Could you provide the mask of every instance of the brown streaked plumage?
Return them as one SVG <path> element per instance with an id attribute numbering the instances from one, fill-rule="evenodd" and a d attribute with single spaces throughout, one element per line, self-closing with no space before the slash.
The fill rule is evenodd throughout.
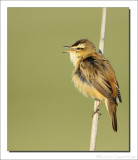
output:
<path id="1" fill-rule="evenodd" d="M 87 39 L 81 39 L 76 42 L 71 46 L 64 46 L 69 48 L 72 50 L 64 52 L 65 53 L 70 53 L 70 58 L 73 63 L 75 67 L 73 74 L 73 80 L 75 84 L 83 94 L 92 97 L 101 101 L 101 102 L 104 101 L 112 122 L 113 129 L 116 133 L 117 131 L 117 119 L 116 115 L 117 105 L 117 97 L 120 102 L 122 102 L 121 95 L 119 90 L 119 86 L 116 78 L 115 73 L 109 61 L 101 54 L 97 52 L 95 47 L 94 44 Z"/>

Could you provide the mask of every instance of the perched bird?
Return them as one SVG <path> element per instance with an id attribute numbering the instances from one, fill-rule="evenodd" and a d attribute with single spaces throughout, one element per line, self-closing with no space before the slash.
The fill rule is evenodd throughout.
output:
<path id="1" fill-rule="evenodd" d="M 100 104 L 104 101 L 112 122 L 112 126 L 114 131 L 117 132 L 117 119 L 116 115 L 117 105 L 117 99 L 121 102 L 122 102 L 121 95 L 119 90 L 119 86 L 116 78 L 115 73 L 110 63 L 101 53 L 97 52 L 94 44 L 87 39 L 81 39 L 74 43 L 73 45 L 69 46 L 63 46 L 71 49 L 62 53 L 69 53 L 71 61 L 72 61 L 75 68 L 73 74 L 73 80 L 75 84 L 75 85 L 83 94 L 96 99 L 100 101 L 99 105 Z M 98 111 L 99 106 L 98 105 L 96 112 L 97 114 L 99 110 Z"/>

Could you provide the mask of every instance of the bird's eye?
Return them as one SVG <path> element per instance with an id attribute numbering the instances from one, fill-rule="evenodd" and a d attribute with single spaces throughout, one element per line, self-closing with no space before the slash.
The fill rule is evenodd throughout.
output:
<path id="1" fill-rule="evenodd" d="M 82 48 L 78 47 L 77 50 L 80 50 Z"/>

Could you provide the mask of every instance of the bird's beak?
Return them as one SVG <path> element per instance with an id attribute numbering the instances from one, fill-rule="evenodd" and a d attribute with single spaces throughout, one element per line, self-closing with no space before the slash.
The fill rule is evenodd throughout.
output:
<path id="1" fill-rule="evenodd" d="M 66 48 L 73 49 L 71 50 L 62 52 L 65 53 L 70 53 L 75 52 L 74 48 L 73 48 L 70 46 L 62 46 Z"/>
<path id="2" fill-rule="evenodd" d="M 71 46 L 62 46 L 66 48 L 71 48 Z"/>

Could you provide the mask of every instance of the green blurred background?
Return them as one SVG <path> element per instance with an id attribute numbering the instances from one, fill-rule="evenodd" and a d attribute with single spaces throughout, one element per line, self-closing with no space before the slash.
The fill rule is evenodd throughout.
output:
<path id="1" fill-rule="evenodd" d="M 72 77 L 73 66 L 70 61 L 69 55 L 61 53 L 66 50 L 61 46 L 70 45 L 82 38 L 87 38 L 95 44 L 98 50 L 101 22 L 102 8 L 8 8 L 8 151 L 89 151 L 90 141 L 90 137 L 92 118 L 93 105 L 94 101 L 92 99 L 84 97 L 74 86 L 73 82 L 71 81 Z M 108 113 L 104 104 L 103 103 L 100 109 L 101 115 L 98 125 L 98 130 L 96 147 L 96 151 L 129 151 L 129 8 L 107 8 L 107 15 L 105 39 L 105 46 L 104 55 L 111 63 L 115 71 L 120 86 L 120 90 L 122 95 L 123 103 L 119 105 L 117 110 L 118 126 L 118 132 L 114 134 Z"/>

